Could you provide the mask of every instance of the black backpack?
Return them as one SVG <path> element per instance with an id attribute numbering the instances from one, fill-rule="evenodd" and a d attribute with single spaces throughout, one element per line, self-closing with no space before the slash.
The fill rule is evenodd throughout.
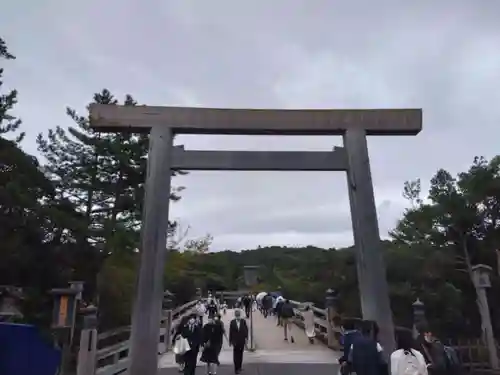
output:
<path id="1" fill-rule="evenodd" d="M 429 346 L 431 347 L 426 347 L 425 344 L 422 347 L 422 348 L 431 361 L 431 368 L 438 373 L 447 371 L 448 365 L 448 360 L 444 345 L 439 341 L 435 341 Z"/>
<path id="2" fill-rule="evenodd" d="M 448 346 L 444 346 L 444 349 L 446 357 L 448 370 L 450 370 L 450 374 L 451 373 L 455 375 L 459 375 L 462 371 L 462 365 L 456 350 L 453 348 Z"/>
<path id="3" fill-rule="evenodd" d="M 293 306 L 289 303 L 283 303 L 282 307 L 281 308 L 281 313 L 282 317 L 286 318 L 290 318 L 294 316 L 294 311 Z"/>

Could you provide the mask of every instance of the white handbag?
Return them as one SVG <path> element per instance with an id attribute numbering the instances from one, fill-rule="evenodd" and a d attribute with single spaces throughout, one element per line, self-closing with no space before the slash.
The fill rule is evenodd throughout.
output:
<path id="1" fill-rule="evenodd" d="M 179 337 L 176 341 L 173 349 L 173 353 L 177 355 L 182 355 L 189 351 L 191 349 L 189 343 L 187 339 L 183 337 Z"/>

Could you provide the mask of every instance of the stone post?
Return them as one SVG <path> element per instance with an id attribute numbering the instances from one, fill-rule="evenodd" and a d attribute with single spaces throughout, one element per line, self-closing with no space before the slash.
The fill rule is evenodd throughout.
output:
<path id="1" fill-rule="evenodd" d="M 336 326 L 336 319 L 338 315 L 337 306 L 338 299 L 336 291 L 330 288 L 326 291 L 325 302 L 326 310 L 327 332 L 327 346 L 338 350 L 340 348 L 340 344 L 337 336 L 337 332 L 340 328 Z"/>
<path id="2" fill-rule="evenodd" d="M 97 308 L 91 305 L 80 310 L 80 312 L 83 316 L 83 326 L 80 337 L 80 342 L 77 361 L 77 375 L 94 375 L 96 367 L 97 339 Z"/>
<path id="3" fill-rule="evenodd" d="M 420 329 L 427 325 L 427 322 L 424 303 L 418 298 L 417 299 L 412 305 L 413 313 L 413 334 L 414 338 L 417 338 L 420 332 Z"/>
<path id="4" fill-rule="evenodd" d="M 70 287 L 70 289 L 73 289 L 77 291 L 77 293 L 75 297 L 75 302 L 73 306 L 73 320 L 71 330 L 70 342 L 70 346 L 74 345 L 73 344 L 73 338 L 75 333 L 75 329 L 76 317 L 79 306 L 81 304 L 82 300 L 82 296 L 84 288 L 84 282 L 82 281 L 69 281 Z"/>
<path id="5" fill-rule="evenodd" d="M 476 289 L 478 300 L 477 298 L 478 306 L 480 311 L 483 335 L 485 341 L 488 349 L 490 365 L 493 370 L 497 370 L 500 369 L 497 349 L 493 331 L 489 307 L 487 298 L 486 289 L 491 288 L 490 275 L 492 269 L 491 267 L 483 264 L 479 264 L 472 267 L 474 281 L 474 285 Z"/>

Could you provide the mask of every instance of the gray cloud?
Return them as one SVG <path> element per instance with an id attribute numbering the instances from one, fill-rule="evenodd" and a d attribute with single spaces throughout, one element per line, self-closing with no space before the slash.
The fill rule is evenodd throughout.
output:
<path id="1" fill-rule="evenodd" d="M 79 3 L 48 0 L 42 5 L 32 0 L 30 7 L 12 2 L 2 8 L 0 19 L 3 35 L 18 58 L 6 67 L 7 85 L 19 89 L 21 102 L 15 111 L 24 119 L 29 138 L 25 146 L 28 151 L 35 152 L 34 139 L 36 133 L 57 125 L 69 125 L 64 108 L 68 105 L 83 111 L 93 92 L 105 86 L 118 95 L 133 94 L 141 103 L 227 107 L 344 108 L 382 107 L 422 107 L 424 111 L 424 131 L 417 137 L 373 138 L 369 142 L 381 234 L 385 236 L 405 207 L 400 191 L 405 180 L 420 177 L 425 181 L 441 166 L 455 173 L 467 167 L 475 154 L 491 156 L 498 152 L 500 55 L 499 3 L 484 1 L 401 2 L 394 0 L 374 1 L 278 0 L 271 2 L 254 2 L 174 0 L 142 2 L 131 0 L 88 1 Z M 175 184 L 186 186 L 183 200 L 173 205 L 171 215 L 192 226 L 192 236 L 210 232 L 215 236 L 214 249 L 250 247 L 260 244 L 312 244 L 331 247 L 351 244 L 352 240 L 345 177 L 340 173 L 195 173 L 175 179 Z M 338 137 L 265 137 L 183 136 L 176 140 L 191 149 L 328 150 L 342 142 Z"/>

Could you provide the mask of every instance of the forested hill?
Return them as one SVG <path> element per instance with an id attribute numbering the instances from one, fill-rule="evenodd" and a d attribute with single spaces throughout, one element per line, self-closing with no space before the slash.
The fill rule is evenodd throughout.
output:
<path id="1" fill-rule="evenodd" d="M 201 254 L 190 252 L 171 252 L 166 271 L 167 285 L 179 294 L 190 293 L 197 287 L 213 290 L 233 290 L 243 287 L 243 266 L 248 265 L 260 265 L 261 284 L 255 290 L 273 290 L 280 287 L 286 296 L 300 301 L 311 301 L 322 307 L 326 289 L 331 288 L 338 290 L 341 313 L 350 316 L 360 316 L 360 307 L 355 262 L 353 249 L 323 249 L 314 247 L 294 248 L 272 246 L 238 252 L 228 251 Z M 455 256 L 451 248 L 438 249 L 418 247 L 390 241 L 383 241 L 392 306 L 397 324 L 406 325 L 411 323 L 412 311 L 411 304 L 418 298 L 425 301 L 431 322 L 440 330 L 452 333 L 458 326 L 463 333 L 465 325 L 472 332 L 478 328 L 474 322 L 478 322 L 474 291 L 465 272 L 456 270 Z M 493 293 L 500 290 L 499 278 L 493 277 Z M 494 312 L 500 309 L 498 302 L 491 298 L 491 306 Z"/>

